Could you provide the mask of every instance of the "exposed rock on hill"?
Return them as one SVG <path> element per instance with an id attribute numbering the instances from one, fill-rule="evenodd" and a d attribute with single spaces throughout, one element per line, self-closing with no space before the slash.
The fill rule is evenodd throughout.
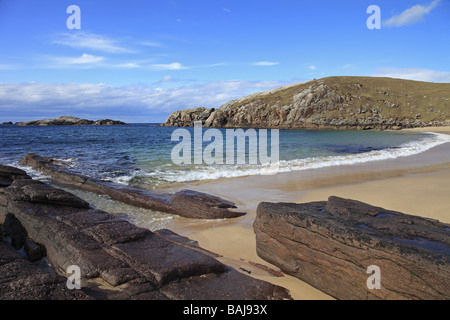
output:
<path id="1" fill-rule="evenodd" d="M 164 125 L 181 127 L 192 126 L 194 121 L 201 121 L 205 127 L 277 128 L 284 129 L 397 129 L 414 127 L 450 125 L 450 84 L 422 82 L 388 78 L 354 77 L 330 77 L 282 87 L 271 91 L 254 94 L 229 102 L 217 109 L 198 108 L 174 112 L 169 116 Z"/>
<path id="2" fill-rule="evenodd" d="M 63 116 L 53 119 L 39 120 L 24 122 L 19 122 L 15 124 L 22 126 L 50 126 L 71 125 L 77 126 L 82 125 L 127 125 L 124 122 L 107 119 L 95 121 L 83 119 L 71 116 Z"/>
<path id="3" fill-rule="evenodd" d="M 261 203 L 258 207 L 254 229 L 256 234 L 257 252 L 260 257 L 277 266 L 284 272 L 305 281 L 320 290 L 338 299 L 419 299 L 428 300 L 437 299 L 448 300 L 450 296 L 450 230 L 449 225 L 433 220 L 376 207 L 360 202 L 331 196 L 327 201 L 300 204 L 288 203 Z M 373 288 L 367 284 L 372 274 L 373 266 L 379 267 L 379 288 Z"/>

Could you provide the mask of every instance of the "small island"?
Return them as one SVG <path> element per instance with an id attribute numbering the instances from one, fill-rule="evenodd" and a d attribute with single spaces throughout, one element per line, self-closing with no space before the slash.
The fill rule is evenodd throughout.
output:
<path id="1" fill-rule="evenodd" d="M 94 121 L 93 120 L 81 119 L 76 117 L 70 116 L 62 116 L 54 119 L 41 120 L 37 120 L 25 122 L 17 122 L 16 125 L 21 126 L 52 126 L 71 125 L 75 126 L 86 125 L 128 125 L 122 121 L 106 119 Z"/>

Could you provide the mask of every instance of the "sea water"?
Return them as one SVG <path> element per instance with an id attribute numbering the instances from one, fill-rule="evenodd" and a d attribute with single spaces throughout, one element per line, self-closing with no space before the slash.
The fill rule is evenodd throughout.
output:
<path id="1" fill-rule="evenodd" d="M 52 126 L 42 127 L 36 126 L 22 127 L 7 125 L 0 125 L 0 163 L 8 165 L 18 166 L 18 161 L 29 152 L 59 160 L 75 171 L 92 177 L 111 180 L 120 183 L 144 187 L 148 189 L 160 187 L 172 184 L 260 174 L 261 165 L 240 164 L 224 165 L 190 164 L 175 165 L 171 158 L 171 153 L 177 142 L 171 141 L 172 132 L 177 128 L 159 126 L 158 124 L 133 124 L 125 126 Z M 450 136 L 441 134 L 429 134 L 414 132 L 370 131 L 296 130 L 279 130 L 279 159 L 278 172 L 286 172 L 399 158 L 418 154 L 436 146 L 450 141 Z M 226 129 L 220 129 L 224 136 Z M 208 143 L 204 142 L 202 146 L 206 147 Z"/>
<path id="2" fill-rule="evenodd" d="M 32 153 L 59 160 L 73 171 L 93 177 L 151 190 L 164 188 L 186 183 L 261 174 L 261 164 L 237 164 L 223 165 L 189 164 L 175 165 L 170 156 L 177 142 L 172 140 L 172 134 L 177 128 L 163 127 L 158 124 L 131 124 L 124 126 L 36 126 L 22 127 L 11 125 L 0 125 L 0 164 L 16 166 L 25 170 L 36 179 L 46 180 L 46 177 L 30 168 L 20 166 L 18 162 L 28 153 Z M 413 132 L 369 131 L 297 130 L 279 130 L 279 161 L 276 172 L 311 170 L 328 167 L 367 163 L 416 155 L 450 141 L 450 135 Z M 144 209 L 132 207 L 112 200 L 107 197 L 69 188 L 68 190 L 83 198 L 97 208 L 113 213 L 127 213 L 123 216 L 144 227 L 151 229 L 158 229 L 170 224 L 175 217 Z M 194 140 L 194 128 L 188 128 Z M 224 136 L 229 129 L 220 129 Z M 204 148 L 209 144 L 204 141 Z"/>

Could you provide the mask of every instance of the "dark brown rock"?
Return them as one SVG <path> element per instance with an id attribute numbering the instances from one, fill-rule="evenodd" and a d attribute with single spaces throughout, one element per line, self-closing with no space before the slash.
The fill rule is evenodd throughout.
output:
<path id="1" fill-rule="evenodd" d="M 0 163 L 0 188 L 10 186 L 14 180 L 28 179 L 32 178 L 28 176 L 26 172 L 20 169 L 14 167 L 2 165 Z"/>
<path id="2" fill-rule="evenodd" d="M 50 176 L 53 182 L 63 185 L 81 189 L 100 194 L 106 195 L 116 200 L 135 206 L 162 212 L 179 215 L 187 218 L 208 219 L 214 219 L 235 218 L 246 214 L 245 213 L 232 210 L 237 208 L 234 204 L 230 202 L 215 196 L 190 190 L 184 190 L 173 194 L 163 194 L 135 188 L 107 181 L 87 177 L 70 171 L 57 162 L 51 159 L 32 154 L 27 154 L 20 162 L 22 165 L 31 167 Z"/>
<path id="3" fill-rule="evenodd" d="M 69 290 L 66 284 L 67 278 L 53 273 L 48 273 L 44 271 L 24 258 L 6 243 L 0 240 L 0 300 L 90 300 L 90 298 L 83 290 Z"/>
<path id="4" fill-rule="evenodd" d="M 24 249 L 27 255 L 28 259 L 32 262 L 36 262 L 42 259 L 46 256 L 46 250 L 44 246 L 35 242 L 32 239 L 28 238 L 25 241 L 24 245 Z"/>
<path id="5" fill-rule="evenodd" d="M 272 299 L 288 298 L 289 294 L 286 289 L 239 274 L 233 269 L 216 260 L 213 255 L 196 246 L 191 241 L 166 230 L 159 233 L 138 227 L 115 215 L 80 205 L 68 192 L 54 197 L 59 191 L 53 187 L 30 181 L 15 181 L 10 187 L 1 189 L 0 206 L 5 207 L 7 213 L 4 225 L 6 237 L 16 238 L 16 250 L 24 246 L 32 260 L 37 259 L 37 250 L 45 248 L 45 252 L 40 252 L 39 259 L 46 253 L 46 258 L 59 274 L 65 276 L 69 266 L 74 265 L 80 267 L 83 292 L 96 299 L 191 299 L 202 296 L 206 299 L 239 298 L 254 300 L 259 298 Z M 42 292 L 55 286 L 60 290 L 63 282 L 54 283 L 55 279 L 39 278 L 27 279 L 21 282 L 14 282 L 8 256 L 4 257 L 0 256 L 0 284 L 2 283 L 2 264 L 9 264 L 4 273 L 12 287 L 19 284 L 25 288 L 16 293 L 0 285 L 0 298 L 19 299 L 25 296 L 31 299 L 44 299 Z M 34 281 L 42 281 L 41 288 L 37 288 Z M 21 271 L 28 272 L 22 266 L 18 266 Z M 71 201 L 63 202 L 64 197 Z"/>
<path id="6" fill-rule="evenodd" d="M 216 219 L 233 218 L 245 214 L 229 210 L 237 208 L 235 204 L 217 197 L 208 194 L 190 190 L 183 190 L 176 193 L 170 198 L 170 202 L 176 212 L 181 212 L 186 211 L 190 212 L 189 218 L 208 219 Z"/>
<path id="7" fill-rule="evenodd" d="M 449 226 L 438 221 L 387 210 L 352 200 L 330 197 L 327 202 L 316 202 L 303 204 L 283 203 L 261 203 L 257 210 L 257 218 L 254 224 L 257 244 L 257 252 L 260 257 L 277 266 L 284 272 L 300 279 L 328 294 L 339 299 L 450 299 L 450 247 Z M 366 282 L 371 274 L 367 274 L 368 266 L 378 266 L 381 271 L 381 289 L 369 289 Z"/>
<path id="8" fill-rule="evenodd" d="M 4 193 L 8 195 L 12 200 L 19 201 L 25 201 L 53 205 L 51 204 L 79 208 L 89 208 L 89 203 L 70 193 L 63 190 L 54 188 L 42 182 L 33 180 L 18 180 L 13 182 L 9 188 L 4 190 Z"/>
<path id="9" fill-rule="evenodd" d="M 213 295 L 215 300 L 248 300 L 250 296 L 252 300 L 291 300 L 290 295 L 281 287 L 264 282 L 255 279 L 249 280 L 249 277 L 235 270 L 233 270 L 227 273 L 217 274 L 205 274 L 202 278 L 196 277 L 186 278 L 179 282 L 173 282 L 166 286 L 161 290 L 165 295 L 172 299 L 179 300 L 209 300 Z"/>
<path id="10" fill-rule="evenodd" d="M 133 242 L 121 243 L 113 246 L 115 255 L 123 257 L 128 264 L 141 273 L 146 275 L 147 279 L 159 287 L 167 283 L 175 280 L 193 276 L 200 276 L 204 274 L 211 273 L 221 274 L 227 271 L 227 267 L 218 261 L 202 253 L 187 248 L 171 242 L 152 233 L 147 235 L 143 238 Z"/>
<path id="11" fill-rule="evenodd" d="M 3 222 L 3 228 L 4 237 L 8 237 L 11 241 L 11 245 L 17 250 L 21 249 L 23 247 L 28 236 L 26 229 L 22 225 L 18 219 L 13 215 L 8 213 L 5 218 Z"/>

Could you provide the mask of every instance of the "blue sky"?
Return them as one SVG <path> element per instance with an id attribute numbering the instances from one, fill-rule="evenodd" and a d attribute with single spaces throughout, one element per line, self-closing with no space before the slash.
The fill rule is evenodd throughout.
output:
<path id="1" fill-rule="evenodd" d="M 399 1 L 327 0 L 258 0 L 211 0 L 167 1 L 130 0 L 126 1 L 60 0 L 0 0 L 0 121 L 19 121 L 71 115 L 92 119 L 111 118 L 132 122 L 163 122 L 172 111 L 199 106 L 218 107 L 228 101 L 251 93 L 311 79 L 338 75 L 381 76 L 437 82 L 450 82 L 450 0 Z M 366 9 L 371 5 L 377 5 L 381 12 L 381 29 L 369 30 L 366 23 L 371 15 Z M 80 19 L 81 29 L 68 29 L 66 22 L 72 14 L 65 12 L 70 5 L 77 5 L 81 11 Z"/>

